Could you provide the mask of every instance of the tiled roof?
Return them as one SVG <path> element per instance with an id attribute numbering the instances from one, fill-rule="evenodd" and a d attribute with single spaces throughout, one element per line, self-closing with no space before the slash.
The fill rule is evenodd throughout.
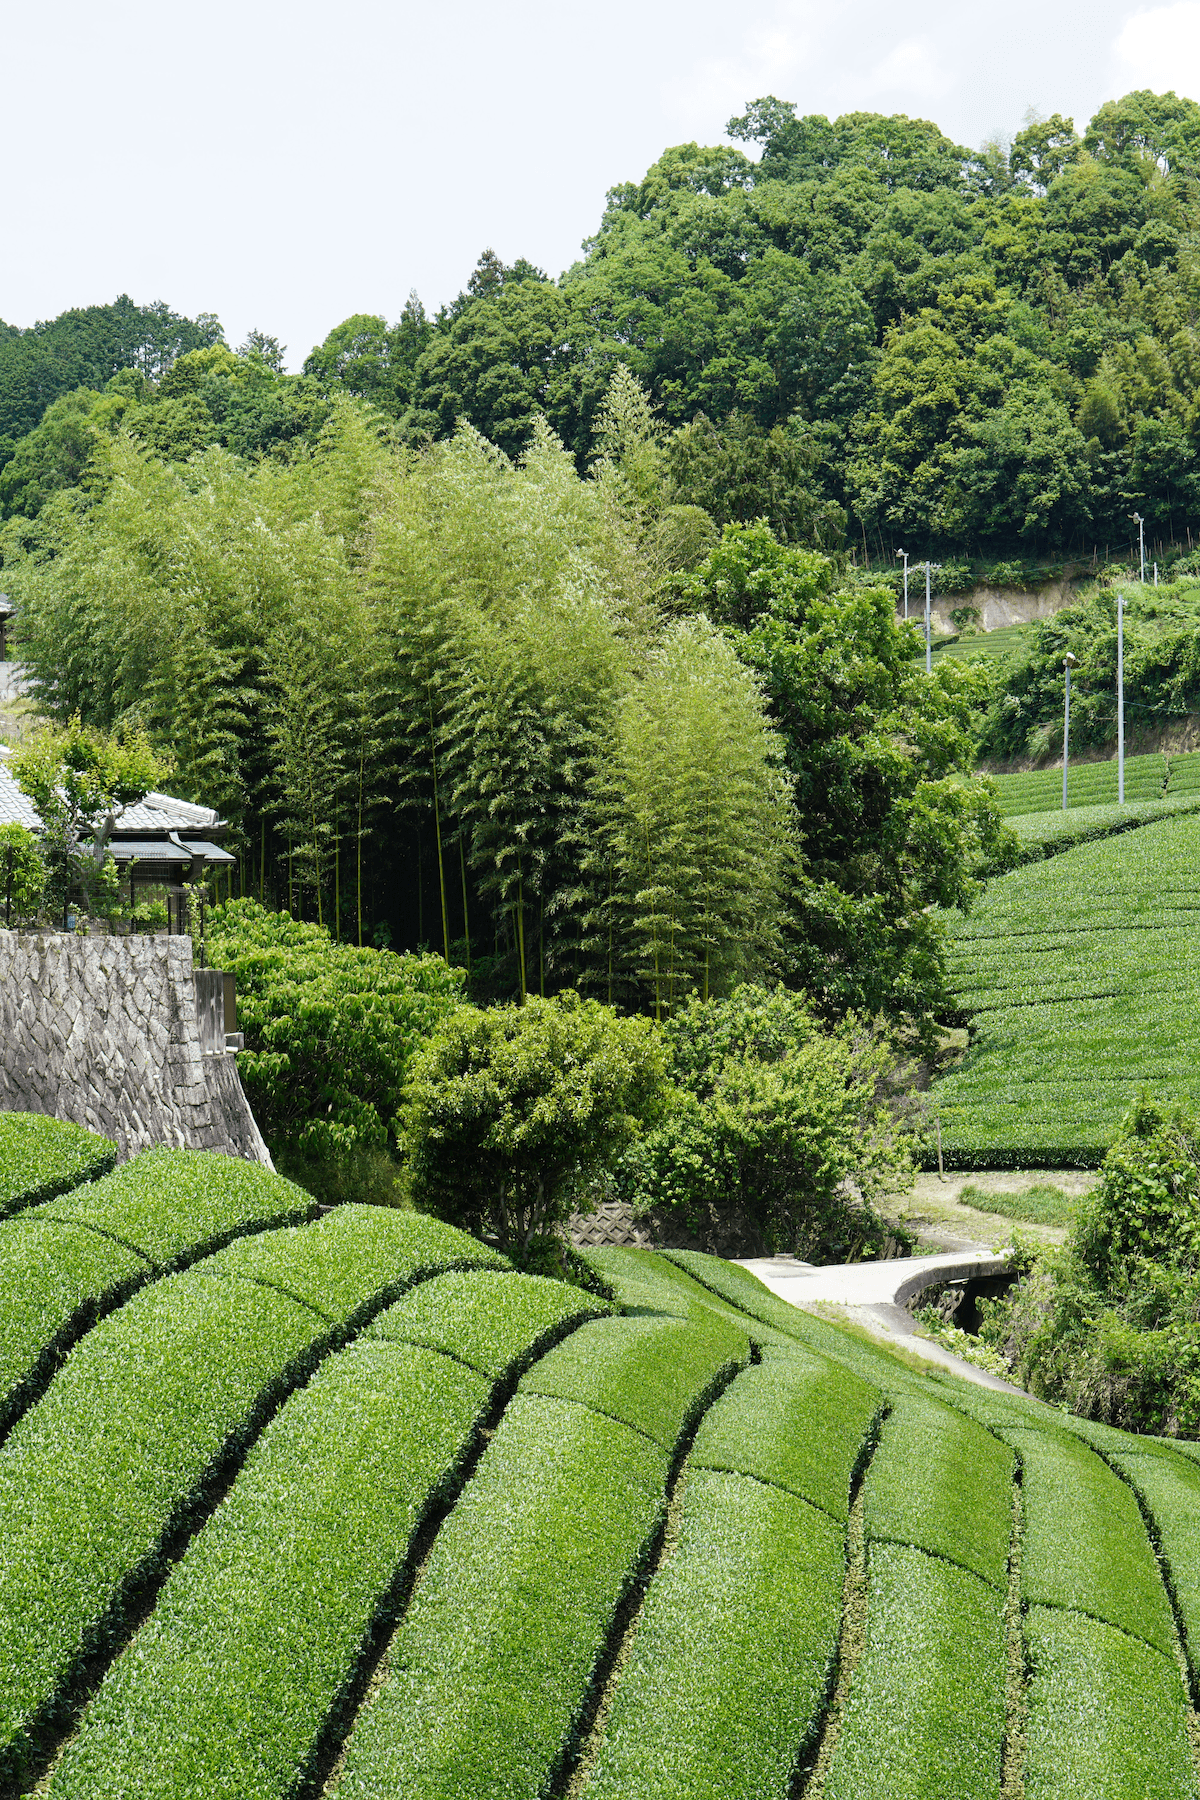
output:
<path id="1" fill-rule="evenodd" d="M 118 815 L 115 830 L 118 834 L 165 834 L 172 831 L 194 834 L 197 830 L 213 831 L 223 824 L 215 810 L 157 793 L 149 793 L 136 805 L 126 808 Z M 17 822 L 32 830 L 41 830 L 42 822 L 32 803 L 21 791 L 7 766 L 8 750 L 0 745 L 0 824 Z"/>

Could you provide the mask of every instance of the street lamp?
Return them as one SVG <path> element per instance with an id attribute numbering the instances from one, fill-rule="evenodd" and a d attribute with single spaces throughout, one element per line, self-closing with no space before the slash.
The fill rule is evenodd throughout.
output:
<path id="1" fill-rule="evenodd" d="M 1063 659 L 1065 675 L 1064 730 L 1063 768 L 1063 789 L 1062 806 L 1065 811 L 1068 805 L 1068 777 L 1069 731 L 1071 681 L 1071 670 L 1077 660 L 1073 653 L 1068 652 Z"/>
<path id="2" fill-rule="evenodd" d="M 1145 577 L 1144 532 L 1144 520 L 1140 514 L 1134 512 L 1129 515 L 1138 525 L 1139 531 L 1140 581 L 1144 585 Z"/>
<path id="3" fill-rule="evenodd" d="M 903 574 L 904 584 L 904 618 L 906 622 L 909 616 L 908 593 L 908 553 L 902 549 L 895 551 L 897 557 L 903 558 L 904 566 Z"/>

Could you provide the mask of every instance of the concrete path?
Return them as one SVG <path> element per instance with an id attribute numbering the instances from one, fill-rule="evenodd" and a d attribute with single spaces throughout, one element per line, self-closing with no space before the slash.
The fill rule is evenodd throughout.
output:
<path id="1" fill-rule="evenodd" d="M 946 1368 L 976 1384 L 1004 1391 L 1019 1391 L 1005 1381 L 963 1360 L 930 1340 L 916 1336 L 914 1320 L 905 1307 L 925 1289 L 939 1282 L 971 1279 L 1005 1272 L 1012 1266 L 1008 1255 L 975 1249 L 965 1254 L 961 1252 L 817 1267 L 787 1256 L 742 1259 L 739 1264 L 757 1276 L 775 1295 L 803 1309 L 822 1301 L 845 1307 L 849 1319 L 864 1326 L 874 1336 Z"/>

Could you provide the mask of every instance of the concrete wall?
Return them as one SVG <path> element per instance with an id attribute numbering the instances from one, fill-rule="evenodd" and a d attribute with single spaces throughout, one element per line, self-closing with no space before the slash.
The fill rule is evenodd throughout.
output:
<path id="1" fill-rule="evenodd" d="M 963 608 L 974 608 L 980 613 L 976 628 L 988 632 L 1008 626 L 1047 618 L 1076 601 L 1078 594 L 1073 580 L 1063 579 L 1032 590 L 1006 589 L 982 585 L 961 594 L 937 596 L 931 601 L 931 624 L 933 637 L 953 635 L 958 629 L 950 618 L 951 612 Z M 909 619 L 923 625 L 924 611 L 923 576 L 918 585 L 910 578 Z M 897 609 L 897 617 L 903 618 L 902 601 Z"/>
<path id="2" fill-rule="evenodd" d="M 202 1054 L 196 1012 L 191 940 L 185 937 L 76 937 L 0 930 L 0 1110 L 36 1112 L 76 1122 L 116 1139 L 122 1158 L 155 1144 L 219 1151 L 270 1165 L 270 1158 L 241 1087 L 232 1053 Z"/>

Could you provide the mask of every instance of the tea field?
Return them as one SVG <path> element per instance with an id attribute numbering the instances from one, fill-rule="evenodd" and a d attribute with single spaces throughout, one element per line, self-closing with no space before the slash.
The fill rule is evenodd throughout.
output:
<path id="1" fill-rule="evenodd" d="M 1200 751 L 1165 757 L 1159 752 L 1125 757 L 1125 795 L 1127 804 L 1200 794 Z M 995 776 L 1000 795 L 1000 812 L 1008 818 L 1062 809 L 1062 760 L 1055 766 L 1024 773 Z M 1118 765 L 1115 757 L 1105 761 L 1070 762 L 1068 768 L 1068 810 L 1118 803 Z"/>
<path id="2" fill-rule="evenodd" d="M 0 1222 L 0 1378 L 7 1401 L 0 1452 L 0 1789 L 74 1800 L 385 1800 L 1041 1800 L 1175 1800 L 1195 1795 L 1200 1635 L 1200 1473 L 1196 1449 L 1083 1424 L 1018 1394 L 924 1374 L 839 1327 L 791 1308 L 740 1267 L 695 1253 L 589 1252 L 591 1290 L 514 1272 L 487 1246 L 416 1214 L 348 1204 L 312 1220 L 309 1198 L 275 1175 L 218 1157 L 159 1151 Z"/>
<path id="3" fill-rule="evenodd" d="M 946 1158 L 953 1168 L 1097 1166 L 1124 1111 L 1143 1085 L 1162 1098 L 1200 1104 L 1200 814 L 1162 819 L 1122 835 L 1082 845 L 991 881 L 969 915 L 950 915 L 950 979 L 955 1001 L 970 1022 L 971 1042 L 962 1064 L 933 1090 Z"/>

